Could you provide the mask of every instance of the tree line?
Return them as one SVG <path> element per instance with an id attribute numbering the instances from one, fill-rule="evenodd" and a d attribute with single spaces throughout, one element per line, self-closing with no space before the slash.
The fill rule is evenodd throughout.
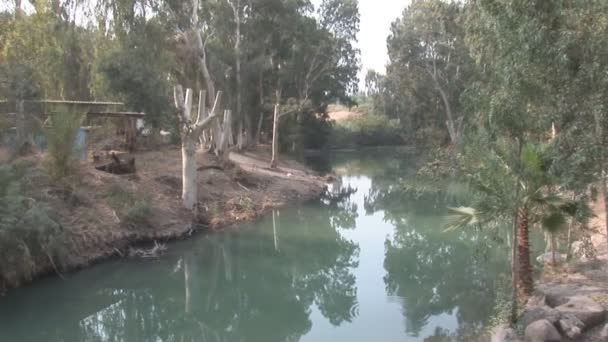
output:
<path id="1" fill-rule="evenodd" d="M 398 119 L 412 141 L 433 140 L 448 148 L 434 155 L 436 159 L 418 171 L 421 178 L 458 180 L 458 192 L 468 193 L 461 206 L 452 209 L 450 229 L 509 222 L 513 228 L 513 296 L 532 294 L 533 286 L 529 236 L 531 228 L 540 227 L 547 233 L 550 246 L 554 248 L 561 231 L 568 230 L 568 244 L 572 227 L 585 227 L 590 214 L 586 204 L 598 194 L 606 200 L 606 103 L 607 61 L 608 5 L 605 1 L 576 2 L 559 0 L 546 1 L 472 0 L 468 1 L 414 0 L 391 26 L 391 33 L 387 40 L 389 59 L 385 75 L 371 70 L 367 73 L 365 95 L 372 100 L 376 112 Z"/>
<path id="2" fill-rule="evenodd" d="M 359 52 L 354 46 L 359 25 L 358 3 L 353 0 L 324 0 L 317 9 L 308 0 L 195 0 L 189 1 L 157 0 L 103 0 L 94 2 L 43 0 L 26 3 L 16 0 L 0 16 L 0 98 L 7 100 L 52 99 L 87 100 L 121 100 L 132 110 L 146 112 L 146 124 L 154 130 L 171 130 L 179 137 L 179 128 L 173 96 L 173 86 L 180 85 L 196 94 L 206 91 L 207 107 L 211 108 L 217 91 L 223 91 L 222 108 L 232 110 L 234 131 L 239 147 L 255 145 L 263 134 L 270 139 L 275 108 L 279 114 L 288 113 L 280 122 L 282 135 L 281 146 L 294 148 L 319 147 L 325 141 L 329 126 L 325 112 L 327 104 L 338 100 L 348 103 L 350 94 L 355 90 L 359 63 Z"/>

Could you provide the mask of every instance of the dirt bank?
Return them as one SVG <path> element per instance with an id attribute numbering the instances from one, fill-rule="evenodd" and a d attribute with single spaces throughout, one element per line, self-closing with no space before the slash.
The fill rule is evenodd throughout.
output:
<path id="1" fill-rule="evenodd" d="M 65 254 L 60 258 L 39 258 L 30 263 L 31 269 L 21 272 L 17 269 L 9 280 L 0 281 L 0 292 L 9 288 L 22 285 L 42 275 L 66 272 L 83 267 L 112 256 L 127 256 L 131 247 L 143 243 L 162 242 L 183 237 L 198 231 L 228 227 L 242 221 L 254 219 L 269 209 L 316 198 L 322 193 L 326 180 L 295 161 L 283 159 L 276 170 L 267 169 L 270 159 L 268 147 L 262 146 L 254 151 L 231 154 L 229 163 L 221 163 L 211 154 L 200 152 L 197 157 L 200 168 L 198 177 L 199 193 L 199 204 L 195 213 L 185 210 L 181 204 L 181 151 L 176 148 L 165 148 L 161 150 L 134 154 L 137 173 L 129 175 L 116 175 L 94 169 L 94 165 L 108 162 L 110 155 L 96 156 L 96 164 L 90 161 L 81 164 L 78 173 L 60 185 L 55 184 L 40 172 L 38 177 L 31 178 L 28 195 L 48 206 L 64 230 L 62 239 L 66 241 Z M 28 159 L 31 169 L 41 168 L 41 156 L 35 156 Z"/>

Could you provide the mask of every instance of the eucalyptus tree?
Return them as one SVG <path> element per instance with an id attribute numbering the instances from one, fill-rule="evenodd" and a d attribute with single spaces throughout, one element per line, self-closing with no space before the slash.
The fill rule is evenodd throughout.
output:
<path id="1" fill-rule="evenodd" d="M 414 116 L 429 115 L 426 111 L 437 114 L 442 112 L 443 121 L 449 135 L 451 144 L 457 145 L 463 136 L 465 114 L 459 101 L 466 86 L 473 78 L 475 73 L 474 65 L 465 42 L 462 21 L 465 5 L 458 2 L 446 2 L 439 0 L 424 1 L 415 0 L 404 11 L 402 17 L 393 22 L 388 40 L 389 65 L 387 67 L 388 76 L 395 81 L 394 86 L 410 95 L 405 98 L 412 102 L 419 102 L 422 111 L 409 114 Z"/>

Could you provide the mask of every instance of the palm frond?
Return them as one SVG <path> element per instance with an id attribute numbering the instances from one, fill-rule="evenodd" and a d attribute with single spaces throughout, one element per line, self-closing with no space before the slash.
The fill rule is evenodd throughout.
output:
<path id="1" fill-rule="evenodd" d="M 475 225 L 479 224 L 483 221 L 482 217 L 482 213 L 474 208 L 470 207 L 451 207 L 447 210 L 451 213 L 446 217 L 445 232 L 463 228 L 467 226 Z"/>
<path id="2" fill-rule="evenodd" d="M 556 211 L 554 211 L 545 216 L 541 218 L 541 223 L 543 230 L 551 233 L 555 233 L 565 227 L 567 223 L 567 220 L 563 213 Z"/>

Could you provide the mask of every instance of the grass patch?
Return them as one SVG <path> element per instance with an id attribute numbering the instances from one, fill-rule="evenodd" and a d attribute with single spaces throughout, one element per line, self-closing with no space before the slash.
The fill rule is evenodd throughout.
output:
<path id="1" fill-rule="evenodd" d="M 139 194 L 126 190 L 118 185 L 114 184 L 107 191 L 105 195 L 109 205 L 114 209 L 122 224 L 126 225 L 133 228 L 142 226 L 143 227 L 150 227 L 150 216 L 152 215 L 153 209 L 151 202 L 148 196 L 143 194 Z"/>

